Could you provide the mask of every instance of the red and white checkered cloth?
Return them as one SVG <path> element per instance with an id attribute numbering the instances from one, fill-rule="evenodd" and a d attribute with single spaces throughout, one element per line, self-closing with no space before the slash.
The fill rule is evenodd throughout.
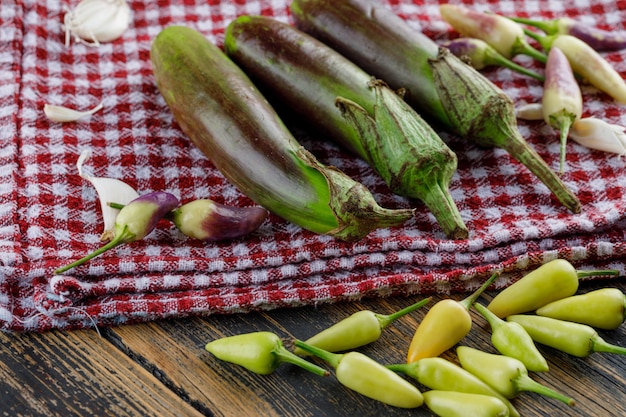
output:
<path id="1" fill-rule="evenodd" d="M 91 149 L 92 175 L 122 179 L 142 193 L 167 190 L 184 202 L 207 197 L 223 203 L 244 206 L 253 204 L 223 177 L 180 130 L 154 84 L 149 57 L 151 42 L 163 27 L 174 24 L 190 25 L 221 46 L 225 26 L 239 14 L 264 14 L 290 23 L 287 0 L 130 1 L 133 22 L 122 38 L 95 48 L 74 42 L 66 48 L 62 26 L 65 7 L 74 7 L 78 1 L 3 0 L 0 10 L 0 300 L 0 328 L 6 331 L 30 331 L 112 325 L 174 317 L 248 311 L 378 296 L 472 290 L 496 269 L 505 272 L 498 282 L 499 287 L 544 262 L 561 256 L 582 267 L 626 269 L 626 161 L 614 155 L 589 150 L 570 141 L 567 146 L 567 168 L 562 178 L 583 203 L 583 212 L 572 216 L 529 171 L 500 149 L 484 149 L 445 135 L 460 160 L 450 190 L 472 235 L 468 240 L 448 241 L 424 205 L 393 195 L 367 165 L 336 146 L 306 133 L 298 137 L 323 163 L 335 165 L 370 188 L 383 207 L 417 207 L 417 217 L 400 227 L 379 230 L 352 244 L 308 232 L 273 215 L 251 236 L 230 242 L 204 243 L 183 237 L 166 221 L 144 240 L 121 246 L 59 277 L 53 271 L 99 247 L 102 222 L 96 190 L 78 175 L 75 163 L 82 150 Z M 626 0 L 592 0 L 584 2 L 554 0 L 498 1 L 462 2 L 476 9 L 535 18 L 569 16 L 604 29 L 626 32 Z M 416 27 L 439 42 L 456 35 L 439 15 L 437 0 L 380 0 Z M 543 91 L 540 82 L 504 69 L 491 69 L 484 72 L 519 104 L 538 101 Z M 558 169 L 559 151 L 558 134 L 539 122 L 519 122 L 522 134 L 553 168 Z M 584 87 L 585 114 L 626 126 L 625 108 L 590 87 Z M 45 103 L 86 110 L 102 102 L 105 108 L 86 120 L 64 124 L 48 121 L 42 110 Z M 621 73 L 626 76 L 626 51 L 604 54 Z M 539 65 L 521 56 L 516 61 L 542 71 Z"/>

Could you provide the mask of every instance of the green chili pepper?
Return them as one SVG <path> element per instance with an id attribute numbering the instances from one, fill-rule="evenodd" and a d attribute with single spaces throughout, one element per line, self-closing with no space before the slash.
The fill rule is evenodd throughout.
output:
<path id="1" fill-rule="evenodd" d="M 498 317 L 504 318 L 510 315 L 533 311 L 549 303 L 575 294 L 578 289 L 580 277 L 599 275 L 619 275 L 619 270 L 602 270 L 580 271 L 575 270 L 571 263 L 563 259 L 555 259 L 541 266 L 523 277 L 499 293 L 486 307 Z"/>
<path id="2" fill-rule="evenodd" d="M 459 346 L 456 352 L 462 367 L 474 374 L 503 395 L 511 400 L 523 391 L 533 392 L 559 400 L 571 406 L 575 405 L 575 401 L 568 397 L 555 391 L 548 387 L 537 382 L 529 377 L 528 372 L 523 363 L 516 359 L 507 356 L 485 352 L 466 346 Z"/>
<path id="3" fill-rule="evenodd" d="M 502 320 L 481 304 L 475 302 L 474 306 L 479 313 L 487 320 L 491 327 L 492 331 L 491 341 L 494 347 L 502 354 L 520 360 L 529 371 L 540 372 L 545 372 L 549 370 L 547 362 L 535 345 L 532 339 L 524 327 L 517 323 Z"/>
<path id="4" fill-rule="evenodd" d="M 497 278 L 499 274 L 494 274 L 475 292 L 461 301 L 446 299 L 439 301 L 430 309 L 416 329 L 408 350 L 407 362 L 411 363 L 421 358 L 438 356 L 452 347 L 466 336 L 471 329 L 472 321 L 469 309 L 476 300 Z"/>
<path id="5" fill-rule="evenodd" d="M 424 401 L 428 408 L 440 417 L 506 417 L 510 416 L 509 410 L 503 402 L 497 398 L 487 395 L 473 394 L 450 391 L 438 390 L 431 390 L 423 393 Z"/>
<path id="6" fill-rule="evenodd" d="M 583 294 L 576 295 L 555 301 L 537 309 L 536 314 L 542 316 L 585 324 L 597 328 L 609 330 L 614 330 L 620 327 L 626 318 L 626 296 L 619 288 L 604 288 Z"/>
<path id="7" fill-rule="evenodd" d="M 514 315 L 507 317 L 507 320 L 521 324 L 531 336 L 535 342 L 545 345 L 577 357 L 586 357 L 595 352 L 605 352 L 626 355 L 626 348 L 611 344 L 602 339 L 594 329 L 587 325 L 546 317 L 531 315 Z"/>
<path id="8" fill-rule="evenodd" d="M 284 347 L 282 341 L 276 334 L 264 331 L 242 334 L 218 339 L 208 343 L 204 348 L 218 358 L 222 360 L 242 366 L 247 369 L 258 374 L 271 374 L 282 362 L 292 363 L 318 375 L 323 376 L 328 375 L 328 371 L 299 357 Z"/>
<path id="9" fill-rule="evenodd" d="M 296 339 L 295 345 L 329 363 L 335 370 L 337 380 L 344 386 L 370 398 L 392 406 L 403 408 L 415 408 L 423 405 L 423 397 L 418 388 L 388 368 L 359 352 L 353 351 L 342 354 L 333 353 L 307 344 Z"/>
<path id="10" fill-rule="evenodd" d="M 452 362 L 441 357 L 422 358 L 410 364 L 396 364 L 386 366 L 391 370 L 402 373 L 414 379 L 419 383 L 432 390 L 440 390 L 451 391 L 491 396 L 495 397 L 502 401 L 508 408 L 510 417 L 519 417 L 519 413 L 507 398 L 492 388 L 483 381 L 473 374 Z"/>
<path id="11" fill-rule="evenodd" d="M 369 310 L 365 310 L 355 313 L 324 330 L 305 341 L 308 345 L 312 345 L 331 352 L 346 351 L 360 347 L 375 341 L 379 338 L 384 328 L 397 319 L 423 306 L 432 300 L 431 296 L 414 304 L 392 314 L 388 315 L 377 314 Z M 301 349 L 296 349 L 294 353 L 302 355 L 308 353 Z"/>

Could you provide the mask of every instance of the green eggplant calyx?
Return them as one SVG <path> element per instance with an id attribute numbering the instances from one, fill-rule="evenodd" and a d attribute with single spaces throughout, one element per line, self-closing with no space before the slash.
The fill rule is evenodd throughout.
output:
<path id="1" fill-rule="evenodd" d="M 415 209 L 387 209 L 379 206 L 371 192 L 363 185 L 355 181 L 339 170 L 331 166 L 322 165 L 312 155 L 308 163 L 322 174 L 327 180 L 329 188 L 329 206 L 336 218 L 338 225 L 335 229 L 328 231 L 327 234 L 345 241 L 354 241 L 360 239 L 374 229 L 386 227 L 397 226 L 405 222 L 414 216 Z M 310 154 L 303 150 L 298 156 L 305 161 Z"/>
<path id="2" fill-rule="evenodd" d="M 335 100 L 344 120 L 358 132 L 370 163 L 395 193 L 422 200 L 435 216 L 447 236 L 457 239 L 467 238 L 469 233 L 449 192 L 449 183 L 457 168 L 457 157 L 436 133 L 400 96 L 380 80 L 372 80 L 369 85 L 376 92 L 376 103 L 371 114 L 362 106 L 350 100 L 340 97 Z"/>
<path id="3" fill-rule="evenodd" d="M 495 146 L 503 149 L 524 165 L 548 187 L 565 207 L 575 213 L 580 212 L 580 201 L 567 187 L 559 177 L 522 137 L 517 127 L 514 104 L 504 92 L 471 67 L 445 49 L 441 49 L 437 58 L 429 60 L 433 70 L 434 82 L 447 115 L 456 132 L 482 146 Z"/>

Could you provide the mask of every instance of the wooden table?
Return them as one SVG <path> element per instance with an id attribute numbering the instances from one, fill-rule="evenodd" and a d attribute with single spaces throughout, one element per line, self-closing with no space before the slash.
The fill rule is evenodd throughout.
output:
<path id="1" fill-rule="evenodd" d="M 0 334 L 0 394 L 0 415 L 5 416 L 216 416 L 433 416 L 425 407 L 412 410 L 396 409 L 363 397 L 340 386 L 333 377 L 319 377 L 290 365 L 283 365 L 272 375 L 260 376 L 233 365 L 219 361 L 203 349 L 204 345 L 215 338 L 258 330 L 270 330 L 289 340 L 294 337 L 305 338 L 338 320 L 360 309 L 369 308 L 382 313 L 390 313 L 422 298 L 418 296 L 279 310 L 260 313 L 166 321 L 100 330 L 101 338 L 96 331 L 54 331 L 42 334 Z M 531 374 L 532 378 L 576 399 L 578 406 L 571 408 L 557 401 L 530 393 L 523 393 L 512 401 L 523 416 L 626 416 L 626 356 L 596 353 L 585 359 L 571 357 L 541 346 L 551 368 L 546 374 Z M 384 363 L 402 362 L 412 334 L 426 310 L 419 310 L 388 327 L 380 340 L 361 350 Z M 488 327 L 484 319 L 473 312 L 475 326 L 462 344 L 490 350 Z M 619 330 L 599 333 L 609 342 L 626 346 L 626 324 Z M 612 281 L 597 281 L 582 284 L 581 291 L 616 285 L 626 292 L 626 283 L 621 279 Z M 444 357 L 455 361 L 454 352 L 447 352 Z M 486 302 L 494 293 L 488 292 L 481 301 Z M 451 294 L 452 298 L 461 299 L 465 294 Z"/>

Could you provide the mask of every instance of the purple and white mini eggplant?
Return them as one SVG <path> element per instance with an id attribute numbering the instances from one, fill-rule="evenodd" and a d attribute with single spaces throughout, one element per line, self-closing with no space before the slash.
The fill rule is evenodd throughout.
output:
<path id="1" fill-rule="evenodd" d="M 457 38 L 442 44 L 442 46 L 446 47 L 456 56 L 463 59 L 467 58 L 469 61 L 468 63 L 475 69 L 480 70 L 490 66 L 501 66 L 531 77 L 543 82 L 545 77 L 518 64 L 511 60 L 505 57 L 489 44 L 481 39 L 463 37 Z"/>
<path id="2" fill-rule="evenodd" d="M 546 62 L 546 56 L 541 52 L 533 47 L 526 41 L 524 29 L 517 23 L 512 20 L 498 14 L 482 12 L 470 9 L 459 5 L 445 4 L 440 4 L 440 13 L 443 19 L 447 22 L 458 32 L 465 37 L 481 39 L 494 48 L 502 55 L 508 59 L 520 54 L 527 55 L 532 57 L 542 62 Z"/>
<path id="3" fill-rule="evenodd" d="M 562 35 L 540 36 L 529 31 L 525 32 L 538 41 L 544 49 L 548 51 L 555 47 L 560 49 L 566 56 L 574 72 L 585 81 L 610 96 L 619 103 L 626 104 L 626 82 L 611 64 L 595 50 L 589 45 L 580 39 L 570 35 Z"/>
<path id="4" fill-rule="evenodd" d="M 184 235 L 204 241 L 216 241 L 237 238 L 248 234 L 256 230 L 268 215 L 268 211 L 259 206 L 247 207 L 238 207 L 221 204 L 209 199 L 198 199 L 182 205 L 171 212 L 168 217 Z"/>
<path id="5" fill-rule="evenodd" d="M 575 121 L 580 119 L 582 115 L 583 102 L 581 90 L 574 76 L 572 69 L 566 56 L 558 47 L 554 47 L 549 51 L 548 60 L 546 66 L 546 79 L 544 83 L 544 91 L 542 99 L 542 109 L 544 121 L 553 128 L 560 131 L 560 172 L 564 172 L 567 139 L 571 126 Z"/>
<path id="6" fill-rule="evenodd" d="M 514 17 L 510 17 L 511 20 L 534 27 L 542 31 L 548 35 L 571 35 L 583 41 L 599 52 L 616 51 L 621 50 L 626 48 L 626 33 L 620 32 L 607 31 L 591 26 L 587 25 L 568 17 L 564 17 L 551 20 L 536 20 Z"/>
<path id="7" fill-rule="evenodd" d="M 134 242 L 144 238 L 156 227 L 157 223 L 180 204 L 178 199 L 170 193 L 159 191 L 140 196 L 130 202 L 122 208 L 116 218 L 115 223 L 114 234 L 112 238 L 109 242 L 82 258 L 76 261 L 54 271 L 55 274 L 59 274 L 80 265 L 112 248 L 124 243 Z"/>

